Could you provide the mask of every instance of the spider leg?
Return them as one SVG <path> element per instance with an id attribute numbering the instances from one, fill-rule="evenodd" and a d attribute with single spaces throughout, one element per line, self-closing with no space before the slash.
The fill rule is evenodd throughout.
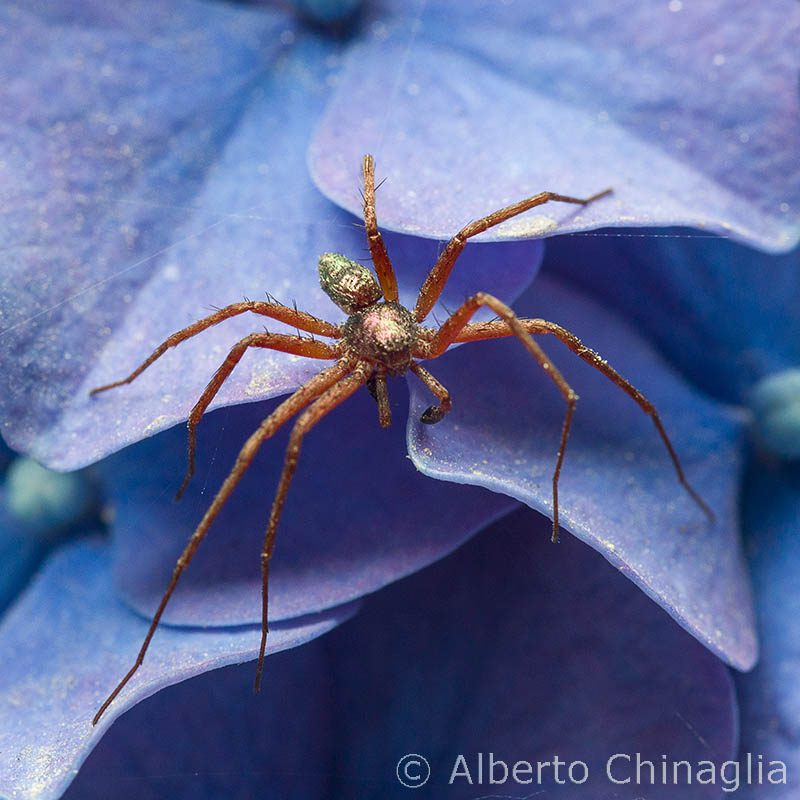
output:
<path id="1" fill-rule="evenodd" d="M 364 193 L 364 217 L 370 253 L 383 294 L 385 300 L 395 302 L 398 298 L 398 286 L 393 268 L 380 232 L 378 228 L 375 207 L 374 163 L 372 155 L 365 155 L 363 161 Z"/>
<path id="2" fill-rule="evenodd" d="M 675 449 L 667 434 L 657 410 L 644 394 L 624 378 L 597 353 L 584 345 L 579 338 L 561 326 L 543 319 L 520 319 L 519 321 L 530 334 L 552 334 L 567 346 L 571 351 L 600 372 L 629 395 L 652 420 L 668 452 L 676 472 L 678 481 L 711 521 L 715 520 L 714 512 L 688 482 Z M 456 336 L 452 342 L 458 343 L 483 340 L 511 335 L 505 323 L 501 320 L 467 324 Z"/>
<path id="3" fill-rule="evenodd" d="M 336 348 L 323 342 L 292 335 L 265 333 L 256 333 L 249 335 L 234 345 L 226 359 L 218 369 L 190 413 L 188 420 L 188 463 L 186 476 L 176 494 L 175 500 L 179 501 L 194 472 L 195 462 L 196 432 L 199 422 L 207 408 L 248 348 L 255 347 L 268 348 L 292 354 L 321 359 L 336 359 L 339 354 Z"/>
<path id="4" fill-rule="evenodd" d="M 131 382 L 170 348 L 227 319 L 249 311 L 275 319 L 307 332 L 340 339 L 341 333 L 339 327 L 301 311 L 276 303 L 260 301 L 246 301 L 229 305 L 202 319 L 172 334 L 140 365 L 124 379 L 92 389 L 89 394 L 93 395 Z"/>
<path id="5" fill-rule="evenodd" d="M 416 361 L 411 361 L 410 370 L 414 373 L 437 398 L 440 403 L 436 406 L 432 406 L 425 410 L 420 419 L 425 424 L 434 424 L 440 422 L 450 410 L 452 406 L 451 396 L 448 390 L 429 372 Z"/>
<path id="6" fill-rule="evenodd" d="M 367 381 L 366 385 L 368 390 L 378 405 L 379 413 L 379 423 L 381 427 L 391 427 L 391 410 L 389 402 L 386 380 L 387 371 L 384 365 L 378 364 L 375 372 Z"/>
<path id="7" fill-rule="evenodd" d="M 141 665 L 164 610 L 183 571 L 187 567 L 208 530 L 241 478 L 247 470 L 261 444 L 272 435 L 291 417 L 352 371 L 354 364 L 353 359 L 343 359 L 317 374 L 285 400 L 262 423 L 244 444 L 233 467 L 177 561 L 172 576 L 153 618 L 140 650 L 132 667 L 104 702 L 92 720 L 92 724 L 96 725 L 102 715 Z"/>
<path id="8" fill-rule="evenodd" d="M 271 511 L 261 554 L 262 576 L 262 632 L 255 683 L 255 690 L 259 692 L 268 630 L 268 593 L 269 563 L 273 552 L 277 528 L 289 488 L 295 472 L 304 436 L 319 420 L 349 397 L 359 388 L 366 383 L 373 369 L 373 365 L 366 361 L 360 361 L 354 366 L 354 371 L 331 386 L 306 409 L 295 422 L 286 451 L 284 464 Z"/>
<path id="9" fill-rule="evenodd" d="M 492 213 L 467 225 L 449 241 L 433 266 L 420 291 L 414 313 L 417 322 L 422 322 L 436 303 L 449 277 L 450 273 L 465 245 L 468 239 L 492 227 L 546 202 L 553 201 L 585 205 L 610 193 L 611 188 L 586 198 L 577 198 L 550 192 L 542 192 Z"/>
<path id="10" fill-rule="evenodd" d="M 428 358 L 435 358 L 442 354 L 464 328 L 470 319 L 481 306 L 488 306 L 519 339 L 555 384 L 565 400 L 566 410 L 552 482 L 553 488 L 553 526 L 552 541 L 558 541 L 558 483 L 563 461 L 565 449 L 578 396 L 539 346 L 532 338 L 524 326 L 509 307 L 493 296 L 480 292 L 465 301 L 444 323 L 429 342 L 420 342 L 414 353 L 415 357 Z"/>

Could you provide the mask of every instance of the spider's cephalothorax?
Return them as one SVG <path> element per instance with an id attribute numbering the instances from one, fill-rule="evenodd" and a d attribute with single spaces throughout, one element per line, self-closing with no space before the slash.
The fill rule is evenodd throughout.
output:
<path id="1" fill-rule="evenodd" d="M 380 424 L 387 427 L 391 420 L 385 377 L 411 371 L 439 401 L 422 415 L 422 423 L 439 423 L 451 408 L 450 392 L 417 361 L 436 358 L 454 344 L 515 335 L 561 393 L 567 406 L 552 481 L 554 542 L 558 535 L 558 481 L 577 396 L 531 335 L 551 334 L 628 394 L 652 419 L 674 465 L 680 483 L 712 520 L 713 513 L 688 483 L 654 406 L 632 385 L 575 336 L 558 325 L 539 319 L 520 319 L 500 300 L 482 291 L 469 298 L 436 330 L 421 325 L 439 298 L 467 239 L 543 203 L 554 201 L 583 205 L 610 193 L 610 189 L 583 199 L 545 191 L 468 224 L 447 243 L 422 286 L 413 312 L 399 304 L 396 277 L 376 222 L 374 163 L 368 154 L 364 159 L 364 217 L 370 253 L 377 278 L 365 267 L 337 254 L 325 253 L 319 260 L 320 283 L 328 295 L 350 317 L 340 326 L 275 302 L 246 301 L 229 305 L 168 337 L 128 378 L 94 389 L 92 395 L 132 381 L 168 349 L 226 319 L 250 311 L 297 328 L 298 336 L 268 332 L 251 334 L 235 344 L 193 408 L 188 420 L 189 442 L 188 471 L 178 492 L 178 498 L 194 472 L 196 426 L 218 391 L 249 347 L 266 348 L 308 357 L 335 361 L 286 398 L 245 442 L 233 467 L 180 556 L 133 666 L 101 706 L 93 720 L 94 725 L 141 664 L 152 637 L 179 578 L 226 501 L 251 463 L 260 445 L 293 416 L 299 414 L 291 434 L 262 549 L 262 632 L 255 687 L 259 689 L 268 629 L 268 576 L 277 528 L 297 462 L 303 437 L 319 420 L 364 385 L 378 402 Z M 477 310 L 485 305 L 498 317 L 490 322 L 469 322 Z M 299 335 L 299 331 L 334 339 L 331 344 Z"/>
<path id="2" fill-rule="evenodd" d="M 335 304 L 350 315 L 342 327 L 342 339 L 355 355 L 386 368 L 387 375 L 394 376 L 405 374 L 410 369 L 413 349 L 418 337 L 418 324 L 410 311 L 396 301 L 379 301 L 383 293 L 373 274 L 365 267 L 339 254 L 325 253 L 320 257 L 319 264 L 320 285 Z"/>
<path id="3" fill-rule="evenodd" d="M 417 341 L 418 325 L 410 311 L 397 302 L 384 302 L 377 303 L 351 315 L 345 323 L 343 329 L 343 340 L 361 357 L 386 367 L 389 376 L 399 376 L 405 374 L 411 366 L 413 349 Z"/>

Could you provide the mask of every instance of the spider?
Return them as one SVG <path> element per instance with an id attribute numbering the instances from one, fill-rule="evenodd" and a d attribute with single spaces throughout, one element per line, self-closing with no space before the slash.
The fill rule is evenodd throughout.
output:
<path id="1" fill-rule="evenodd" d="M 304 436 L 320 419 L 365 385 L 377 402 L 380 426 L 392 424 L 386 378 L 413 372 L 438 401 L 422 414 L 422 423 L 438 424 L 452 408 L 450 393 L 419 361 L 438 358 L 452 344 L 516 336 L 562 394 L 566 407 L 552 481 L 553 514 L 552 541 L 558 541 L 559 524 L 558 484 L 577 395 L 530 334 L 551 334 L 628 394 L 653 421 L 673 463 L 679 482 L 712 521 L 713 512 L 687 481 L 678 458 L 656 410 L 649 400 L 571 332 L 547 320 L 518 318 L 505 303 L 482 291 L 468 298 L 437 330 L 420 325 L 435 305 L 467 240 L 486 230 L 549 200 L 584 205 L 610 194 L 610 188 L 584 199 L 544 191 L 468 224 L 447 243 L 421 287 L 413 312 L 398 302 L 398 282 L 376 221 L 374 159 L 369 154 L 363 158 L 363 209 L 369 249 L 377 280 L 368 268 L 339 254 L 325 253 L 319 259 L 320 286 L 349 317 L 339 326 L 273 301 L 247 301 L 231 304 L 171 335 L 125 379 L 93 389 L 91 395 L 130 383 L 170 348 L 233 316 L 251 311 L 298 328 L 298 334 L 252 333 L 235 344 L 194 406 L 188 418 L 188 468 L 175 500 L 179 499 L 194 473 L 197 423 L 248 348 L 267 348 L 301 356 L 336 361 L 315 375 L 280 404 L 245 442 L 230 472 L 180 556 L 133 665 L 97 711 L 94 726 L 140 666 L 164 611 L 179 579 L 220 510 L 248 468 L 260 446 L 294 415 L 300 414 L 291 433 L 261 552 L 262 598 L 261 637 L 254 690 L 260 689 L 268 628 L 268 592 L 269 570 L 277 528 L 298 460 Z M 469 322 L 483 305 L 491 309 L 497 318 L 487 322 Z M 299 335 L 300 330 L 335 340 L 329 343 Z"/>

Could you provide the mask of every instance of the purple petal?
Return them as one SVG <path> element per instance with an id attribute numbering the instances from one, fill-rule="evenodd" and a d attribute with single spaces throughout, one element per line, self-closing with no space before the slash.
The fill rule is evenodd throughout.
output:
<path id="1" fill-rule="evenodd" d="M 0 202 L 6 267 L 0 283 L 4 354 L 3 390 L 4 433 L 17 448 L 34 451 L 43 461 L 47 445 L 37 446 L 35 441 L 58 435 L 57 420 L 73 397 L 84 404 L 83 380 L 111 336 L 126 320 L 133 297 L 171 262 L 179 242 L 193 241 L 199 251 L 211 244 L 203 232 L 226 222 L 226 214 L 245 209 L 211 201 L 202 193 L 214 154 L 226 145 L 253 89 L 252 81 L 282 55 L 278 35 L 286 26 L 283 16 L 272 11 L 235 13 L 221 4 L 204 4 L 204 13 L 196 15 L 197 2 L 178 0 L 165 9 L 164 3 L 142 0 L 127 5 L 124 14 L 109 13 L 102 3 L 0 10 L 7 36 L 2 58 L 14 80 L 3 84 L 2 106 L 7 109 L 0 127 L 0 156 L 6 165 L 5 189 Z M 77 443 L 75 430 L 57 445 L 62 450 L 89 450 L 92 443 Z M 175 306 L 181 294 L 178 283 L 172 293 Z"/>
<path id="2" fill-rule="evenodd" d="M 445 239 L 470 220 L 544 189 L 582 197 L 612 186 L 615 194 L 585 209 L 549 207 L 485 235 L 488 239 L 533 236 L 611 225 L 688 225 L 719 231 L 769 250 L 789 250 L 800 238 L 800 116 L 797 89 L 799 8 L 789 0 L 768 5 L 741 1 L 727 4 L 722 21 L 718 4 L 709 0 L 688 3 L 630 0 L 615 4 L 612 11 L 574 0 L 560 3 L 557 10 L 547 4 L 509 3 L 487 9 L 443 1 L 416 5 L 393 3 L 395 18 L 376 21 L 365 39 L 353 48 L 311 148 L 312 171 L 323 192 L 348 209 L 357 207 L 351 193 L 354 158 L 369 150 L 395 189 L 383 223 L 393 229 Z"/>
<path id="3" fill-rule="evenodd" d="M 270 574 L 270 619 L 283 619 L 317 611 L 369 593 L 442 557 L 491 521 L 517 505 L 507 497 L 477 489 L 432 481 L 416 471 L 407 456 L 402 420 L 407 416 L 405 386 L 399 381 L 389 383 L 396 425 L 386 431 L 377 425 L 377 406 L 364 389 L 323 419 L 306 437 L 278 530 Z M 152 614 L 167 585 L 178 557 L 234 462 L 241 445 L 274 406 L 272 402 L 221 410 L 206 418 L 199 427 L 198 472 L 179 505 L 172 500 L 186 468 L 185 430 L 178 428 L 142 442 L 98 464 L 114 509 L 114 573 L 125 599 L 146 616 Z M 273 496 L 283 463 L 289 428 L 267 442 L 209 531 L 168 606 L 165 618 L 177 624 L 226 625 L 260 621 L 261 605 L 260 553 Z"/>
<path id="4" fill-rule="evenodd" d="M 0 792 L 9 797 L 57 798 L 73 778 L 76 770 L 116 717 L 136 703 L 165 686 L 214 668 L 255 658 L 260 632 L 256 627 L 213 631 L 160 629 L 141 669 L 95 727 L 90 724 L 93 716 L 118 679 L 128 670 L 147 629 L 147 622 L 126 610 L 113 595 L 105 549 L 95 542 L 67 548 L 52 559 L 25 596 L 10 612 L 0 632 L 0 672 L 6 709 L 4 724 L 0 730 Z M 353 614 L 355 606 L 348 606 L 289 624 L 276 625 L 270 634 L 269 649 L 272 653 L 299 645 L 327 631 Z M 165 743 L 166 739 L 150 730 L 150 738 Z"/>
<path id="5" fill-rule="evenodd" d="M 4 53 L 18 76 L 4 105 L 19 110 L 20 119 L 7 120 L 4 141 L 12 171 L 8 183 L 19 195 L 4 201 L 9 219 L 4 247 L 12 256 L 2 282 L 5 351 L 12 357 L 3 371 L 5 431 L 11 443 L 62 469 L 85 464 L 132 439 L 124 424 L 114 425 L 119 414 L 141 430 L 161 413 L 130 407 L 99 414 L 87 390 L 138 361 L 155 340 L 203 314 L 209 303 L 224 304 L 249 293 L 297 291 L 289 281 L 303 262 L 290 242 L 304 239 L 321 205 L 330 219 L 329 204 L 305 205 L 316 193 L 304 177 L 302 140 L 323 98 L 305 89 L 309 70 L 323 72 L 321 52 L 312 40 L 283 47 L 280 35 L 292 28 L 283 15 L 265 8 L 248 10 L 184 0 L 165 10 L 162 3 L 140 2 L 115 17 L 72 10 L 62 26 L 24 10 L 7 23 L 15 33 Z M 275 228 L 286 232 L 277 249 L 270 243 Z M 275 271 L 266 280 L 260 265 L 269 264 Z M 207 277 L 206 265 L 213 264 L 215 277 Z M 93 441 L 100 427 L 106 442 Z M 309 283 L 316 281 L 311 261 Z"/>
<path id="6" fill-rule="evenodd" d="M 619 237 L 604 235 L 561 237 L 548 242 L 548 266 L 583 292 L 590 293 L 634 323 L 697 387 L 725 403 L 745 404 L 755 382 L 800 363 L 800 250 L 779 256 L 767 255 L 719 238 L 687 238 L 687 231 L 664 231 L 654 234 L 629 232 Z"/>
<path id="7" fill-rule="evenodd" d="M 64 796 L 64 800 L 130 796 L 140 800 L 217 800 L 231 798 L 291 796 L 292 800 L 319 800 L 328 796 L 334 742 L 330 707 L 332 686 L 325 670 L 325 647 L 306 646 L 272 656 L 265 665 L 265 685 L 258 696 L 252 692 L 254 664 L 219 669 L 168 688 L 131 709 L 116 722 L 96 746 Z"/>
<path id="8" fill-rule="evenodd" d="M 737 417 L 685 385 L 634 332 L 599 307 L 557 285 L 541 278 L 516 306 L 520 314 L 553 318 L 580 336 L 655 403 L 691 483 L 717 515 L 712 524 L 680 485 L 666 449 L 650 421 L 618 387 L 551 341 L 541 342 L 580 397 L 558 487 L 562 526 L 597 549 L 715 653 L 739 668 L 751 668 L 757 651 L 750 586 L 738 542 L 737 507 L 740 431 Z M 517 341 L 464 346 L 430 367 L 454 395 L 454 411 L 438 426 L 421 426 L 417 420 L 431 401 L 425 389 L 413 382 L 408 448 L 415 463 L 424 473 L 443 479 L 484 486 L 510 495 L 552 516 L 552 476 L 565 409 L 563 398 Z"/>
<path id="9" fill-rule="evenodd" d="M 536 514 L 520 513 L 502 520 L 450 558 L 374 596 L 351 622 L 321 639 L 268 660 L 271 689 L 254 699 L 250 691 L 251 671 L 241 668 L 218 672 L 168 690 L 140 705 L 117 723 L 84 766 L 68 797 L 108 796 L 123 778 L 149 790 L 151 797 L 268 797 L 407 798 L 410 792 L 396 780 L 396 766 L 405 752 L 426 756 L 432 769 L 430 781 L 413 795 L 421 798 L 536 795 L 593 800 L 604 798 L 717 798 L 720 782 L 710 786 L 613 785 L 605 776 L 605 762 L 615 753 L 647 756 L 660 766 L 662 759 L 719 762 L 732 757 L 736 740 L 736 713 L 730 679 L 725 667 L 587 547 L 567 538 L 558 548 L 547 543 L 547 522 Z M 585 785 L 554 786 L 551 769 L 545 768 L 543 785 L 489 785 L 489 751 L 500 761 L 537 761 L 585 761 L 591 775 Z M 474 785 L 460 777 L 447 784 L 459 754 L 465 754 Z M 618 779 L 625 779 L 627 763 L 619 758 L 613 765 Z M 477 785 L 477 758 L 483 752 L 483 785 Z"/>
<path id="10" fill-rule="evenodd" d="M 785 785 L 752 786 L 742 793 L 747 800 L 768 797 L 782 800 L 797 797 L 800 786 L 800 687 L 797 678 L 800 668 L 800 599 L 797 588 L 800 571 L 800 541 L 798 537 L 798 521 L 800 517 L 800 469 L 754 461 L 749 466 L 743 505 L 743 517 L 756 595 L 762 654 L 758 666 L 751 674 L 737 676 L 742 718 L 741 758 L 748 753 L 762 757 L 766 776 L 768 761 L 782 761 L 786 766 L 787 781 Z"/>

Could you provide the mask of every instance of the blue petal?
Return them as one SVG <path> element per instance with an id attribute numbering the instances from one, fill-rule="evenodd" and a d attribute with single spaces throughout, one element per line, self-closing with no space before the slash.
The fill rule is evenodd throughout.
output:
<path id="1" fill-rule="evenodd" d="M 364 389 L 318 423 L 306 438 L 280 523 L 270 573 L 270 618 L 278 620 L 314 612 L 367 594 L 442 557 L 488 523 L 518 505 L 507 497 L 478 489 L 432 481 L 416 471 L 407 457 L 403 424 L 408 411 L 404 381 L 390 382 L 390 398 L 397 423 L 388 430 L 378 427 L 376 405 Z M 231 467 L 242 444 L 276 403 L 229 408 L 211 414 L 199 427 L 198 473 L 178 505 L 172 499 L 186 469 L 185 431 L 177 428 L 140 443 L 98 464 L 114 511 L 114 574 L 124 598 L 146 616 L 152 614 L 168 583 L 178 557 Z M 271 504 L 283 463 L 288 433 L 287 429 L 266 443 L 209 531 L 168 606 L 164 618 L 178 624 L 229 625 L 261 620 L 260 554 Z"/>
<path id="2" fill-rule="evenodd" d="M 720 762 L 734 755 L 736 740 L 736 712 L 730 677 L 721 663 L 677 626 L 594 553 L 573 539 L 550 547 L 546 520 L 523 512 L 503 520 L 448 559 L 374 596 L 351 622 L 311 644 L 268 660 L 270 688 L 254 699 L 250 691 L 251 671 L 243 668 L 224 670 L 161 693 L 120 719 L 85 765 L 67 797 L 103 797 L 128 780 L 153 798 L 176 797 L 408 798 L 410 790 L 398 783 L 395 769 L 404 753 L 419 753 L 430 762 L 431 779 L 413 795 L 421 798 L 545 795 L 592 800 L 611 797 L 710 798 L 720 787 L 719 777 L 713 786 L 614 785 L 606 778 L 605 763 L 614 753 L 641 754 L 660 766 L 662 758 Z M 563 787 L 552 783 L 552 766 L 544 769 L 543 785 L 489 784 L 489 753 L 511 766 L 518 760 L 535 761 L 585 761 L 590 777 L 581 787 L 570 782 L 562 765 Z M 447 784 L 459 754 L 464 754 L 474 785 L 459 777 Z M 618 780 L 630 775 L 632 767 L 620 758 L 611 765 Z M 478 753 L 483 753 L 483 785 L 478 785 Z"/>
<path id="3" fill-rule="evenodd" d="M 588 292 L 635 323 L 696 386 L 725 403 L 746 404 L 754 384 L 768 376 L 800 364 L 800 249 L 781 256 L 767 255 L 719 238 L 687 238 L 688 231 L 628 232 L 619 237 L 606 234 L 557 238 L 548 243 L 548 263 L 555 273 L 567 278 L 581 291 Z"/>
<path id="4" fill-rule="evenodd" d="M 754 786 L 742 793 L 747 800 L 771 797 L 781 800 L 797 797 L 800 785 L 800 686 L 797 679 L 800 669 L 800 598 L 797 589 L 800 572 L 800 539 L 797 534 L 800 517 L 800 470 L 753 460 L 749 466 L 743 501 L 743 521 L 756 595 L 762 652 L 759 664 L 751 674 L 737 676 L 742 726 L 741 756 L 750 753 L 766 762 L 779 760 L 785 762 L 788 781 L 784 786 Z"/>
<path id="5" fill-rule="evenodd" d="M 325 669 L 325 646 L 314 648 L 307 646 L 271 656 L 265 666 L 265 684 L 259 696 L 252 692 L 254 665 L 248 664 L 218 670 L 166 689 L 131 709 L 112 726 L 88 757 L 63 800 L 105 799 L 121 795 L 139 800 L 219 800 L 223 798 L 290 797 L 294 800 L 321 800 L 332 795 L 328 793 L 334 739 L 330 709 L 332 687 Z"/>
<path id="6" fill-rule="evenodd" d="M 322 190 L 346 208 L 354 209 L 351 164 L 361 152 L 372 151 L 398 190 L 383 222 L 391 228 L 444 239 L 465 221 L 542 190 L 584 196 L 613 185 L 614 196 L 581 211 L 552 207 L 486 237 L 532 236 L 610 225 L 688 225 L 719 231 L 773 252 L 791 248 L 800 239 L 800 116 L 797 83 L 800 10 L 791 0 L 766 5 L 741 2 L 726 7 L 722 25 L 718 3 L 708 0 L 671 4 L 658 0 L 626 0 L 610 8 L 572 0 L 558 4 L 506 3 L 490 7 L 438 0 L 427 3 L 392 2 L 393 18 L 380 18 L 351 52 L 311 149 L 312 170 Z"/>
<path id="7" fill-rule="evenodd" d="M 216 667 L 252 659 L 257 654 L 260 632 L 256 627 L 208 631 L 161 628 L 140 670 L 94 728 L 90 721 L 116 682 L 130 667 L 149 624 L 123 607 L 112 592 L 107 553 L 96 541 L 65 549 L 52 559 L 31 588 L 7 616 L 0 631 L 0 692 L 5 710 L 0 736 L 0 793 L 10 797 L 56 798 L 66 789 L 84 759 L 118 715 L 165 686 Z M 276 652 L 302 644 L 327 631 L 353 614 L 355 606 L 349 606 L 275 627 L 270 634 L 269 651 Z M 149 737 L 164 744 L 168 740 L 152 729 Z"/>
<path id="8" fill-rule="evenodd" d="M 741 429 L 738 418 L 683 383 L 631 329 L 591 302 L 543 278 L 516 305 L 520 315 L 551 318 L 577 334 L 646 395 L 657 408 L 691 483 L 717 515 L 712 524 L 680 485 L 667 451 L 649 419 L 618 387 L 551 341 L 540 341 L 580 397 L 558 487 L 562 526 L 597 549 L 694 635 L 728 662 L 742 669 L 753 666 L 757 650 L 750 585 L 739 545 L 737 506 Z M 408 448 L 417 467 L 427 474 L 447 480 L 484 486 L 510 495 L 552 517 L 552 477 L 565 409 L 563 398 L 517 341 L 465 345 L 430 367 L 454 395 L 454 410 L 440 425 L 422 425 L 417 421 L 431 400 L 426 390 L 413 381 Z"/>

